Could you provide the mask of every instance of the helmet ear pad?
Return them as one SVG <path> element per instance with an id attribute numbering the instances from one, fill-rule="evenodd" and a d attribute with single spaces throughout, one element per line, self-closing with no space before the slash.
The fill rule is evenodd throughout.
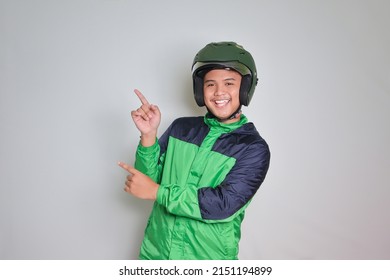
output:
<path id="1" fill-rule="evenodd" d="M 205 106 L 204 99 L 204 94 L 203 90 L 204 78 L 205 73 L 201 73 L 206 71 L 199 71 L 198 73 L 193 76 L 193 81 L 194 97 L 196 102 L 199 107 Z"/>
<path id="2" fill-rule="evenodd" d="M 250 101 L 249 91 L 250 91 L 252 83 L 252 76 L 249 74 L 242 76 L 242 78 L 240 88 L 239 99 L 240 97 L 240 104 L 245 106 L 249 106 L 248 105 Z"/>

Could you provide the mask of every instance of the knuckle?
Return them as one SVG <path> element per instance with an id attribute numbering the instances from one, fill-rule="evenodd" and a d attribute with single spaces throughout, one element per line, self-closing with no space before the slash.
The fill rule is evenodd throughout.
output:
<path id="1" fill-rule="evenodd" d="M 141 107 L 142 110 L 146 112 L 150 111 L 149 110 L 149 106 L 147 104 L 143 104 Z"/>

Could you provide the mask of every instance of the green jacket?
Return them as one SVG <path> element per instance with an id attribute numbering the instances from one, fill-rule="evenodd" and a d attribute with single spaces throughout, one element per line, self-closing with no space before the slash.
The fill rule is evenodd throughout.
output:
<path id="1" fill-rule="evenodd" d="M 230 124 L 223 124 L 212 118 L 202 117 L 186 117 L 175 120 L 167 130 L 153 146 L 149 147 L 138 146 L 135 165 L 138 170 L 149 176 L 160 185 L 154 205 L 145 230 L 145 234 L 140 251 L 140 259 L 216 259 L 220 260 L 237 259 L 238 255 L 238 245 L 241 234 L 241 224 L 244 217 L 244 212 L 250 201 L 265 178 L 269 166 L 270 154 L 267 143 L 261 137 L 252 123 L 248 123 L 246 116 L 242 115 L 240 121 Z"/>

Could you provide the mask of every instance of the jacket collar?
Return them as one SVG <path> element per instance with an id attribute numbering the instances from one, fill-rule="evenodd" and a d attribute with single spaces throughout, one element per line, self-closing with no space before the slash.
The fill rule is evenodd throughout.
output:
<path id="1" fill-rule="evenodd" d="M 243 114 L 241 114 L 240 118 L 241 119 L 236 122 L 231 123 L 227 124 L 219 122 L 216 118 L 210 118 L 210 114 L 206 114 L 204 118 L 204 123 L 205 121 L 206 125 L 210 127 L 210 129 L 215 130 L 213 129 L 220 131 L 224 133 L 227 133 L 232 131 L 240 127 L 246 123 L 248 122 L 248 121 L 247 117 Z"/>

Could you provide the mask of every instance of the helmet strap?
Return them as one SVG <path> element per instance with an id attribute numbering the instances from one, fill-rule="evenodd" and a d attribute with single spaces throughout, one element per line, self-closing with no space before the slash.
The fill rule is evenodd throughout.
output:
<path id="1" fill-rule="evenodd" d="M 242 111 L 241 108 L 242 107 L 241 104 L 240 105 L 237 109 L 232 115 L 227 118 L 223 118 L 223 119 L 217 117 L 213 114 L 212 113 L 207 107 L 208 106 L 206 106 L 208 113 L 211 118 L 215 118 L 216 119 L 220 122 L 223 122 L 237 118 L 239 114 L 241 114 Z"/>

